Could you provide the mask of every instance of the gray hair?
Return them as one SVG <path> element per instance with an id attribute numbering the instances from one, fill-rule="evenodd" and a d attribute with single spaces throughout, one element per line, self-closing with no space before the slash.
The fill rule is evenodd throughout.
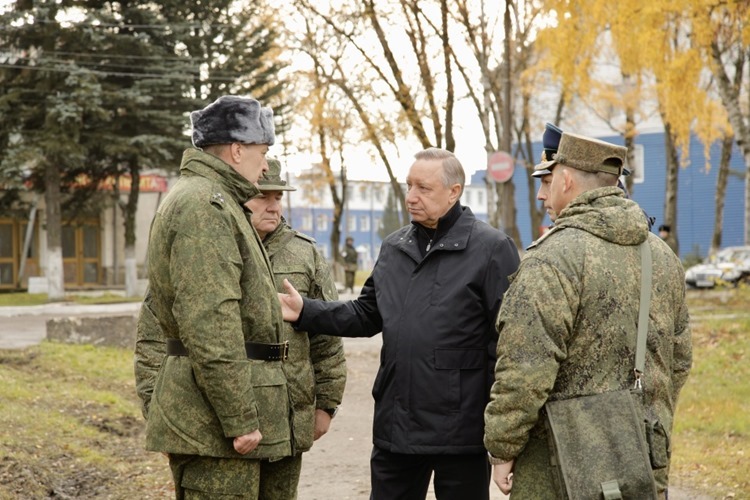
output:
<path id="1" fill-rule="evenodd" d="M 445 187 L 449 187 L 455 184 L 459 184 L 461 188 L 460 196 L 463 192 L 465 184 L 465 172 L 460 162 L 454 153 L 440 148 L 432 147 L 419 152 L 414 155 L 415 159 L 420 160 L 442 160 L 443 174 L 443 183 Z"/>

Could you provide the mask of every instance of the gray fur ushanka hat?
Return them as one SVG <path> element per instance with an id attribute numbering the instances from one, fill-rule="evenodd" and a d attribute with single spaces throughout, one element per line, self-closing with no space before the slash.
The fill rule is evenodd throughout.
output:
<path id="1" fill-rule="evenodd" d="M 190 116 L 192 128 L 192 143 L 199 148 L 210 145 L 238 143 L 247 144 L 260 144 L 273 145 L 275 137 L 274 131 L 273 112 L 270 107 L 262 107 L 256 99 L 227 95 L 221 97 L 201 110 L 191 112 Z"/>

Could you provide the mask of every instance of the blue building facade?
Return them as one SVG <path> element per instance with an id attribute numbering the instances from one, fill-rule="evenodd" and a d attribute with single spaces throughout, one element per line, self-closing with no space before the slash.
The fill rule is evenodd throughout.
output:
<path id="1" fill-rule="evenodd" d="M 715 195 L 721 146 L 717 141 L 710 149 L 710 169 L 705 169 L 704 148 L 695 138 L 691 143 L 689 164 L 678 172 L 678 205 L 676 231 L 682 259 L 692 254 L 705 258 L 710 248 L 715 216 Z M 373 264 L 379 251 L 381 239 L 378 233 L 390 185 L 384 182 L 364 181 L 350 181 L 350 190 L 341 230 L 342 238 L 352 235 L 360 256 L 360 267 L 367 268 Z M 631 197 L 640 204 L 645 211 L 656 219 L 654 233 L 664 221 L 664 202 L 666 190 L 666 160 L 663 133 L 643 133 L 636 138 L 637 173 Z M 314 237 L 326 257 L 331 257 L 330 240 L 333 209 L 327 187 L 311 194 L 308 189 L 292 181 L 300 190 L 289 194 L 288 206 L 285 202 L 285 212 L 293 227 Z M 744 237 L 744 164 L 739 149 L 734 144 L 726 192 L 721 247 L 742 245 Z M 523 246 L 531 244 L 532 234 L 527 179 L 524 167 L 517 165 L 513 176 L 518 224 Z M 473 175 L 460 202 L 470 207 L 479 219 L 486 220 L 488 195 L 484 180 L 486 171 L 478 171 Z M 620 136 L 603 136 L 602 140 L 618 144 L 624 143 Z M 542 147 L 540 142 L 534 145 L 535 159 L 541 156 Z M 542 225 L 551 224 L 546 215 Z"/>
<path id="2" fill-rule="evenodd" d="M 689 164 L 678 172 L 678 201 L 676 234 L 678 238 L 681 258 L 693 253 L 705 258 L 709 251 L 713 232 L 715 212 L 715 194 L 721 148 L 719 141 L 710 148 L 710 170 L 705 169 L 704 147 L 695 137 L 691 142 Z M 639 134 L 636 139 L 637 147 L 642 148 L 643 170 L 634 185 L 631 196 L 648 214 L 656 219 L 654 232 L 664 220 L 664 204 L 666 189 L 666 153 L 662 133 Z M 725 198 L 722 238 L 721 247 L 744 245 L 744 165 L 742 156 L 735 143 L 733 147 Z M 531 221 L 528 206 L 528 191 L 525 170 L 517 165 L 513 178 L 516 190 L 517 221 L 524 247 L 532 241 Z M 603 136 L 602 140 L 618 144 L 624 144 L 620 136 Z M 477 172 L 472 179 L 472 183 L 483 182 L 484 172 Z M 540 158 L 542 149 L 541 142 L 534 145 L 535 158 Z M 550 225 L 546 215 L 543 225 Z"/>

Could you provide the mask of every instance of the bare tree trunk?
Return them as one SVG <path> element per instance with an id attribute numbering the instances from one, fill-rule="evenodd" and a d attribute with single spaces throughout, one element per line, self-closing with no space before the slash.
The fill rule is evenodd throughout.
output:
<path id="1" fill-rule="evenodd" d="M 525 92 L 523 100 L 523 124 L 519 133 L 518 141 L 519 147 L 525 144 L 525 151 L 524 156 L 526 160 L 526 173 L 528 192 L 529 213 L 531 224 L 531 237 L 533 241 L 541 237 L 540 228 L 543 220 L 544 212 L 538 208 L 536 197 L 537 189 L 534 176 L 532 177 L 533 168 L 537 160 L 534 156 L 533 149 L 533 141 L 531 137 L 530 126 L 530 105 L 531 95 Z M 558 109 L 557 118 L 555 123 L 559 123 L 562 111 L 562 98 Z"/>
<path id="2" fill-rule="evenodd" d="M 445 122 L 445 148 L 449 151 L 455 151 L 455 137 L 453 131 L 454 93 L 451 66 L 451 52 L 449 36 L 448 17 L 448 7 L 447 0 L 441 0 L 441 8 L 442 36 L 444 61 L 447 87 L 446 89 Z"/>
<path id="3" fill-rule="evenodd" d="M 715 200 L 715 214 L 713 234 L 709 254 L 713 254 L 721 248 L 723 221 L 723 212 L 725 204 L 725 196 L 732 150 L 734 139 L 733 134 L 728 134 L 723 138 L 721 156 L 717 178 Z"/>
<path id="4" fill-rule="evenodd" d="M 375 4 L 374 0 L 364 0 L 364 14 L 369 19 L 383 51 L 383 55 L 386 59 L 388 65 L 396 82 L 395 90 L 395 97 L 397 101 L 401 106 L 405 116 L 412 128 L 414 135 L 424 148 L 430 147 L 431 142 L 427 135 L 422 122 L 422 117 L 417 108 L 408 85 L 406 82 L 400 67 L 388 41 L 388 37 L 380 22 L 378 15 L 375 10 Z"/>
<path id="5" fill-rule="evenodd" d="M 631 175 L 625 177 L 625 185 L 628 192 L 631 197 L 633 196 L 634 188 L 634 183 L 635 171 L 634 173 L 635 161 L 634 149 L 635 143 L 635 125 L 634 110 L 632 107 L 628 106 L 626 110 L 626 120 L 624 138 L 624 145 L 627 149 L 627 162 L 630 167 Z"/>
<path id="6" fill-rule="evenodd" d="M 505 38 L 504 43 L 504 60 L 502 66 L 503 105 L 502 116 L 502 137 L 500 149 L 511 154 L 513 129 L 512 98 L 512 40 L 511 35 L 512 29 L 511 16 L 512 0 L 506 0 L 505 4 L 504 23 Z M 501 216 L 502 228 L 506 234 L 514 240 L 518 249 L 523 247 L 516 221 L 515 187 L 512 176 L 507 182 L 496 184 L 497 202 L 497 208 Z"/>
<path id="7" fill-rule="evenodd" d="M 344 81 L 340 79 L 333 82 L 349 99 L 357 112 L 363 124 L 367 136 L 371 143 L 376 149 L 385 166 L 394 195 L 401 208 L 400 211 L 402 224 L 406 226 L 409 222 L 409 214 L 406 207 L 405 197 L 400 183 L 395 176 L 388 157 L 383 146 L 380 136 L 372 122 L 368 113 L 362 106 L 358 98 L 350 86 Z M 343 74 L 343 70 L 338 66 L 338 70 Z"/>
<path id="8" fill-rule="evenodd" d="M 665 122 L 665 144 L 667 164 L 666 175 L 666 188 L 664 212 L 664 223 L 671 226 L 671 230 L 667 242 L 673 249 L 678 256 L 679 254 L 679 244 L 677 222 L 677 195 L 678 185 L 679 157 L 670 125 Z"/>
<path id="9" fill-rule="evenodd" d="M 127 203 L 121 205 L 124 220 L 125 244 L 125 259 L 124 263 L 125 275 L 125 291 L 127 297 L 134 297 L 138 295 L 137 279 L 138 279 L 135 247 L 136 243 L 136 214 L 139 196 L 140 180 L 140 171 L 135 164 L 134 158 L 130 163 L 131 187 L 128 197 Z"/>
<path id="10" fill-rule="evenodd" d="M 496 183 L 497 205 L 497 209 L 501 215 L 501 228 L 509 237 L 513 239 L 518 248 L 523 248 L 519 230 L 516 224 L 516 216 L 517 212 L 515 204 L 515 186 L 511 179 L 504 183 Z"/>
<path id="11" fill-rule="evenodd" d="M 48 161 L 45 170 L 45 193 L 46 215 L 47 249 L 47 268 L 46 272 L 48 284 L 48 298 L 49 302 L 61 301 L 65 299 L 62 245 L 62 232 L 61 201 L 60 189 L 61 177 L 59 169 L 54 161 Z"/>
<path id="12" fill-rule="evenodd" d="M 711 46 L 711 56 L 714 63 L 711 68 L 716 78 L 717 88 L 723 104 L 727 112 L 729 120 L 735 135 L 736 141 L 744 160 L 745 168 L 745 203 L 744 226 L 744 245 L 750 245 L 750 127 L 746 126 L 750 113 L 742 114 L 744 109 L 740 99 L 742 80 L 745 74 L 744 67 L 745 60 L 750 54 L 750 50 L 739 50 L 734 62 L 734 81 L 730 80 L 724 67 L 721 50 L 717 42 L 713 42 Z"/>

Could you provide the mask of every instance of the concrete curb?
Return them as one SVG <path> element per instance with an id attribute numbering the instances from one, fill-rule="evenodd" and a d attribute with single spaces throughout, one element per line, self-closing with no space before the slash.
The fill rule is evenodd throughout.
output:
<path id="1" fill-rule="evenodd" d="M 0 307 L 0 317 L 31 316 L 49 315 L 62 316 L 66 316 L 84 314 L 111 314 L 136 312 L 140 310 L 141 302 L 129 302 L 105 304 L 97 304 L 85 305 L 63 302 L 30 306 L 20 306 Z"/>

